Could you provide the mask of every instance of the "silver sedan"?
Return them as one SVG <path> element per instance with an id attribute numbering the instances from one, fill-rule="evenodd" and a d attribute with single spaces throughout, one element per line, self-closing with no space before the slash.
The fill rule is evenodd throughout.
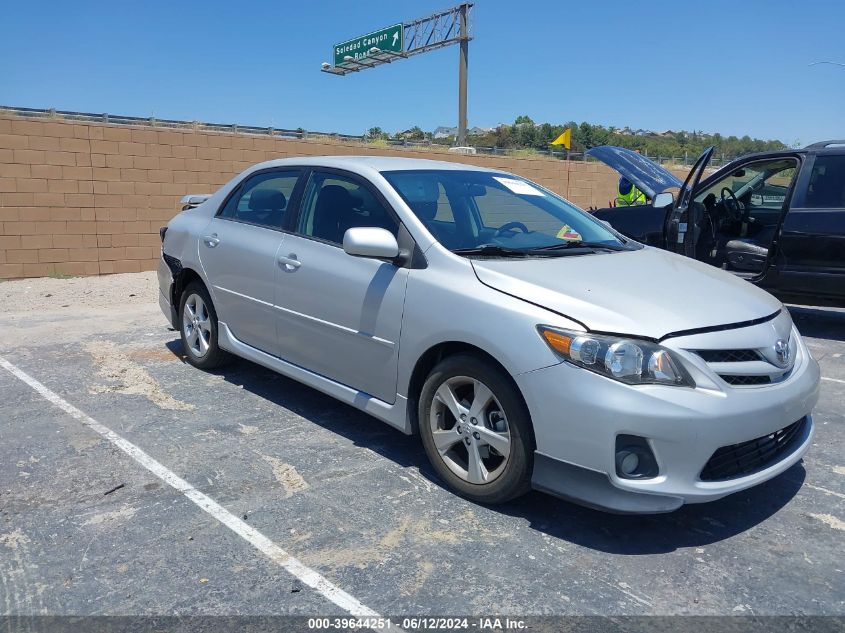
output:
<path id="1" fill-rule="evenodd" d="M 374 157 L 324 157 L 275 160 L 251 167 L 210 196 L 187 196 L 184 209 L 162 231 L 162 257 L 159 269 L 161 309 L 181 335 L 189 363 L 206 370 L 234 355 L 256 362 L 361 409 L 408 434 L 418 434 L 437 474 L 458 493 L 483 503 L 505 502 L 533 488 L 598 508 L 619 512 L 667 512 L 683 504 L 713 500 L 768 480 L 798 461 L 810 445 L 813 429 L 811 413 L 818 397 L 819 369 L 779 300 L 741 279 L 696 261 L 634 243 L 547 189 L 512 174 L 448 162 Z"/>

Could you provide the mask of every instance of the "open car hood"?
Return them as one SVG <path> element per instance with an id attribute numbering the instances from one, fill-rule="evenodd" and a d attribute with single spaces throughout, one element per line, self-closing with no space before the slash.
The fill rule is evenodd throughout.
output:
<path id="1" fill-rule="evenodd" d="M 589 330 L 660 339 L 672 333 L 744 322 L 769 316 L 781 309 L 781 303 L 770 294 L 731 274 L 709 265 L 658 249 L 645 248 L 635 251 L 601 254 L 532 259 L 473 259 L 472 265 L 481 283 L 510 295 L 550 309 L 584 324 Z"/>
<path id="2" fill-rule="evenodd" d="M 586 154 L 599 160 L 618 172 L 632 183 L 649 198 L 670 188 L 682 188 L 682 182 L 674 175 L 662 166 L 631 150 L 615 146 L 606 145 L 588 149 Z"/>

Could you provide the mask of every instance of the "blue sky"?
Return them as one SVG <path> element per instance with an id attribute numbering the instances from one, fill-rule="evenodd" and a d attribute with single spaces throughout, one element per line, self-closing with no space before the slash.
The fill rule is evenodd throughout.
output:
<path id="1" fill-rule="evenodd" d="M 329 60 L 333 43 L 449 6 L 449 0 L 402 2 L 383 0 L 282 0 L 234 2 L 147 1 L 143 2 L 6 2 L 0 27 L 0 104 L 317 130 L 360 133 L 375 125 L 392 132 L 417 125 L 427 130 L 457 122 L 457 50 L 454 46 L 353 75 L 338 77 L 319 72 L 320 62 Z M 845 67 L 807 65 L 816 60 L 845 61 L 845 3 L 840 0 L 712 0 L 702 3 L 656 0 L 504 1 L 478 0 L 474 9 L 473 40 L 470 44 L 469 125 L 491 126 L 527 113 L 537 122 L 579 121 L 647 129 L 697 129 L 802 142 L 845 137 Z"/>

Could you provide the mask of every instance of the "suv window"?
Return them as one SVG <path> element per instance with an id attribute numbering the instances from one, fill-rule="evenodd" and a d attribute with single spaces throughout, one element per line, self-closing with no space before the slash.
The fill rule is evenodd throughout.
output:
<path id="1" fill-rule="evenodd" d="M 705 198 L 711 195 L 718 201 L 721 197 L 724 189 L 731 191 L 746 208 L 776 211 L 782 208 L 797 166 L 797 160 L 793 158 L 778 158 L 747 164 L 728 174 L 700 193 L 696 197 L 696 202 L 705 202 Z"/>
<path id="2" fill-rule="evenodd" d="M 845 208 L 845 155 L 826 155 L 816 157 L 811 173 L 803 207 L 808 208 Z"/>
<path id="3" fill-rule="evenodd" d="M 297 170 L 263 172 L 248 178 L 234 195 L 230 197 L 219 216 L 224 218 L 261 226 L 278 229 L 283 226 L 286 209 L 301 172 Z"/>
<path id="4" fill-rule="evenodd" d="M 386 229 L 397 236 L 398 231 L 398 222 L 362 183 L 353 178 L 325 172 L 313 171 L 305 191 L 297 228 L 297 233 L 341 245 L 346 229 L 358 227 L 377 227 Z"/>

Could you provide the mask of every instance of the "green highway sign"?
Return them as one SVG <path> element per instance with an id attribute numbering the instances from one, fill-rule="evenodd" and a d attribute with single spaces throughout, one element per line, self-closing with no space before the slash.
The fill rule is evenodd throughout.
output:
<path id="1" fill-rule="evenodd" d="M 402 54 L 404 45 L 404 31 L 402 23 L 386 27 L 372 33 L 362 36 L 334 45 L 334 62 L 336 66 L 349 60 L 344 59 L 350 56 L 354 61 L 369 56 L 371 48 L 376 48 L 382 51 L 388 51 Z"/>

